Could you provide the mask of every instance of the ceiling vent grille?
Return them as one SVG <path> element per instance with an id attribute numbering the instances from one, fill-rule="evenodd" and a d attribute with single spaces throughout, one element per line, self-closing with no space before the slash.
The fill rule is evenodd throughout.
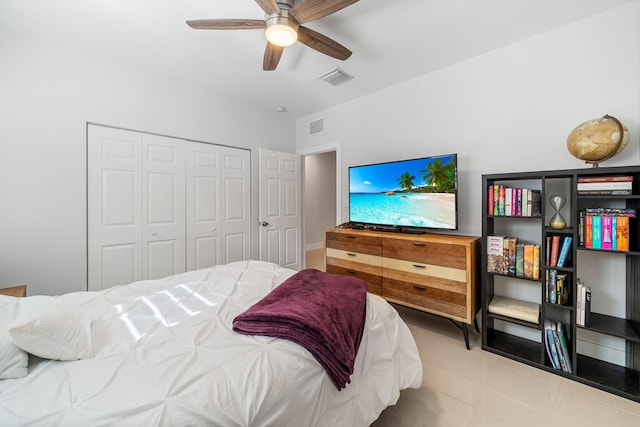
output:
<path id="1" fill-rule="evenodd" d="M 343 70 L 339 68 L 334 68 L 336 69 L 330 71 L 319 77 L 319 79 L 324 81 L 334 86 L 337 86 L 346 82 L 354 78 L 354 77 Z"/>
<path id="2" fill-rule="evenodd" d="M 323 119 L 319 119 L 310 123 L 310 135 L 313 135 L 319 133 L 323 131 Z"/>

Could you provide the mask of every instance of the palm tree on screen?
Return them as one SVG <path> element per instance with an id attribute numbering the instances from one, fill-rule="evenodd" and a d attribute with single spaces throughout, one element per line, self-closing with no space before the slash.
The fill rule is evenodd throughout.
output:
<path id="1" fill-rule="evenodd" d="M 404 190 L 410 190 L 414 187 L 413 180 L 416 178 L 408 172 L 403 173 L 401 177 L 397 179 L 401 188 Z"/>

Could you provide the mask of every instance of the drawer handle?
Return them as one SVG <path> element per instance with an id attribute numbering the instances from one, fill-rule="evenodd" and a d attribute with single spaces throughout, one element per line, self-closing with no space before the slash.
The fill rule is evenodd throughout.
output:
<path id="1" fill-rule="evenodd" d="M 420 291 L 426 291 L 427 289 L 423 287 L 417 285 L 413 285 L 413 288 Z"/>
<path id="2" fill-rule="evenodd" d="M 353 253 L 347 253 L 347 255 L 352 257 L 356 257 L 357 255 Z"/>
<path id="3" fill-rule="evenodd" d="M 345 236 L 349 239 L 354 239 L 357 237 L 355 236 L 349 235 Z"/>
<path id="4" fill-rule="evenodd" d="M 353 271 L 348 271 L 349 274 L 353 275 L 357 275 L 357 272 Z"/>
<path id="5" fill-rule="evenodd" d="M 413 245 L 416 246 L 420 247 L 424 247 L 427 245 L 424 243 L 413 242 Z"/>
<path id="6" fill-rule="evenodd" d="M 423 265 L 413 264 L 413 267 L 422 269 L 426 269 L 427 267 Z"/>

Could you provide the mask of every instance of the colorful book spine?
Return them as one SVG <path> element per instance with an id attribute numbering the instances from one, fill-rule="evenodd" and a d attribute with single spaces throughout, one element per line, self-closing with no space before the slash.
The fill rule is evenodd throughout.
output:
<path id="1" fill-rule="evenodd" d="M 522 216 L 522 188 L 517 188 L 516 195 L 516 216 Z"/>
<path id="2" fill-rule="evenodd" d="M 560 267 L 564 267 L 570 251 L 571 249 L 571 244 L 573 240 L 573 237 L 569 236 L 565 236 L 562 241 L 562 246 L 559 253 L 558 257 L 557 266 Z"/>
<path id="3" fill-rule="evenodd" d="M 534 280 L 536 280 L 540 279 L 540 245 L 533 245 L 533 267 L 532 276 Z"/>
<path id="4" fill-rule="evenodd" d="M 498 215 L 500 216 L 504 216 L 505 214 L 505 187 L 501 185 L 499 188 L 499 211 Z"/>
<path id="5" fill-rule="evenodd" d="M 505 216 L 512 216 L 512 193 L 513 189 L 509 187 L 505 187 L 505 197 L 504 195 L 505 203 Z"/>
<path id="6" fill-rule="evenodd" d="M 602 216 L 601 219 L 602 232 L 601 243 L 601 248 L 603 249 L 612 250 L 612 216 Z"/>
<path id="7" fill-rule="evenodd" d="M 500 186 L 498 184 L 494 184 L 494 210 L 493 215 L 498 217 L 499 213 L 499 190 Z"/>
<path id="8" fill-rule="evenodd" d="M 617 217 L 613 216 L 611 222 L 611 235 L 612 243 L 611 241 L 612 250 L 617 250 Z"/>
<path id="9" fill-rule="evenodd" d="M 570 352 L 568 348 L 568 336 L 566 326 L 563 321 L 557 321 L 557 329 L 561 346 L 561 350 L 564 354 L 567 366 L 567 373 L 572 373 L 573 372 Z"/>
<path id="10" fill-rule="evenodd" d="M 593 217 L 591 216 L 586 216 L 585 219 L 585 233 L 584 231 L 585 239 L 585 247 L 588 248 L 592 248 L 593 246 L 593 242 L 592 235 L 593 237 L 592 228 L 592 221 Z"/>
<path id="11" fill-rule="evenodd" d="M 552 237 L 551 248 L 551 253 L 550 266 L 554 267 L 557 266 L 558 256 L 559 256 L 560 244 L 560 236 L 558 235 L 553 235 Z"/>
<path id="12" fill-rule="evenodd" d="M 524 277 L 524 244 L 517 244 L 516 249 L 516 277 Z"/>
<path id="13" fill-rule="evenodd" d="M 513 237 L 508 238 L 508 276 L 516 276 L 516 256 L 517 238 Z"/>
<path id="14" fill-rule="evenodd" d="M 494 213 L 494 188 L 493 184 L 488 186 L 487 203 L 488 211 L 488 215 L 492 216 Z"/>
<path id="15" fill-rule="evenodd" d="M 592 218 L 592 248 L 597 249 L 602 249 L 602 216 L 594 215 Z"/>
<path id="16" fill-rule="evenodd" d="M 616 219 L 616 250 L 621 251 L 629 251 L 629 217 L 619 216 Z"/>
<path id="17" fill-rule="evenodd" d="M 526 244 L 524 247 L 524 278 L 533 278 L 533 244 Z"/>

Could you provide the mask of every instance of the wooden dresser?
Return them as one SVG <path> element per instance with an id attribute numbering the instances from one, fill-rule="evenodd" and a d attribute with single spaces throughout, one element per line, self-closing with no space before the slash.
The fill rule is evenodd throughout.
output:
<path id="1" fill-rule="evenodd" d="M 473 323 L 478 330 L 476 316 L 480 307 L 479 272 L 480 238 L 476 236 L 437 234 L 409 234 L 337 228 L 333 228 L 325 231 L 326 271 L 330 273 L 357 276 L 368 283 L 370 292 L 381 296 L 391 302 L 438 315 L 460 322 L 468 349 L 468 334 L 466 325 Z"/>

